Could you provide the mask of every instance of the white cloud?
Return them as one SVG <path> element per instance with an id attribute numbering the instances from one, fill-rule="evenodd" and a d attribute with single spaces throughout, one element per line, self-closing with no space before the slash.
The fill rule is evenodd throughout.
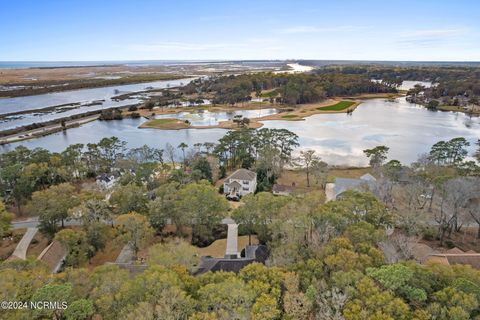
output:
<path id="1" fill-rule="evenodd" d="M 285 34 L 305 33 L 314 33 L 321 32 L 321 29 L 316 27 L 310 26 L 297 26 L 295 27 L 291 27 L 280 30 L 279 32 Z"/>
<path id="2" fill-rule="evenodd" d="M 343 25 L 345 26 L 327 27 L 305 26 L 295 26 L 282 29 L 280 29 L 278 33 L 287 34 L 311 33 L 313 33 L 334 32 L 343 31 L 356 31 L 370 28 L 366 26 L 359 26 Z"/>
<path id="3" fill-rule="evenodd" d="M 128 49 L 135 51 L 146 52 L 154 52 L 177 51 L 203 51 L 213 49 L 240 47 L 245 46 L 244 44 L 234 43 L 200 43 L 178 42 L 157 42 L 159 43 L 145 44 L 137 44 L 129 45 Z"/>
<path id="4" fill-rule="evenodd" d="M 446 28 L 444 29 L 435 29 L 413 30 L 401 32 L 397 34 L 396 42 L 403 45 L 416 47 L 421 48 L 430 48 L 441 45 L 448 45 L 449 43 L 456 42 L 468 33 L 470 29 L 464 28 Z"/>
<path id="5" fill-rule="evenodd" d="M 420 30 L 416 30 L 408 31 L 400 33 L 400 36 L 404 38 L 424 39 L 427 38 L 438 38 L 451 37 L 466 34 L 469 30 L 466 28 L 452 28 L 450 29 L 436 29 Z"/>

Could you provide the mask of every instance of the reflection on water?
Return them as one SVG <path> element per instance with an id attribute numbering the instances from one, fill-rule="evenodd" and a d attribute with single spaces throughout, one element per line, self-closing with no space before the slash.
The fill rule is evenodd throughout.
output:
<path id="1" fill-rule="evenodd" d="M 438 141 L 460 136 L 466 137 L 472 144 L 480 137 L 480 118 L 470 118 L 465 114 L 449 112 L 431 112 L 420 106 L 408 103 L 403 97 L 394 102 L 387 102 L 382 99 L 365 100 L 351 115 L 343 114 L 325 114 L 312 116 L 303 121 L 264 121 L 266 128 L 285 128 L 297 133 L 302 148 L 316 149 L 321 157 L 330 164 L 365 165 L 367 162 L 362 150 L 379 145 L 386 145 L 390 147 L 390 158 L 409 163 L 413 161 L 421 154 L 429 151 L 431 145 Z M 36 139 L 0 147 L 0 150 L 7 150 L 21 144 L 29 148 L 41 147 L 56 151 L 60 151 L 70 144 L 96 142 L 103 137 L 116 136 L 128 142 L 128 147 L 138 147 L 144 144 L 164 149 L 166 142 L 176 146 L 184 142 L 191 146 L 196 143 L 207 142 L 215 142 L 226 133 L 225 129 L 203 129 L 171 130 L 137 129 L 144 119 L 124 119 L 126 120 L 105 122 L 97 121 L 59 133 Z M 198 121 L 204 122 L 216 121 L 227 116 L 221 113 L 198 114 Z M 245 111 L 251 117 L 255 117 L 248 112 L 269 112 L 270 108 L 262 111 L 255 110 Z"/>
<path id="2" fill-rule="evenodd" d="M 462 136 L 468 138 L 472 145 L 471 150 L 473 151 L 473 144 L 480 136 L 480 118 L 469 118 L 466 114 L 447 112 L 431 112 L 420 106 L 408 103 L 403 97 L 394 102 L 387 102 L 382 99 L 367 100 L 358 107 L 352 115 L 340 114 L 330 114 L 316 115 L 308 118 L 303 122 L 271 121 L 264 122 L 266 127 L 273 128 L 287 128 L 299 135 L 301 148 L 315 149 L 326 162 L 338 164 L 363 165 L 367 162 L 362 150 L 379 145 L 385 145 L 390 147 L 389 158 L 397 159 L 405 163 L 409 163 L 417 159 L 418 155 L 429 151 L 431 145 L 441 140 Z"/>
<path id="3" fill-rule="evenodd" d="M 404 80 L 398 89 L 403 90 L 408 90 L 414 88 L 417 84 L 426 87 L 424 88 L 428 88 L 432 86 L 432 84 L 431 82 L 421 81 L 414 81 L 406 80 L 405 82 Z"/>

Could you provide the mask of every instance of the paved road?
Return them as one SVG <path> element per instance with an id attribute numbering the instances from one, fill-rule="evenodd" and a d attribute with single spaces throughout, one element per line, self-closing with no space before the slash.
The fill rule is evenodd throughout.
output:
<path id="1" fill-rule="evenodd" d="M 38 230 L 37 228 L 33 227 L 29 227 L 24 235 L 18 244 L 15 250 L 12 255 L 21 259 L 25 260 L 27 251 L 30 244 Z"/>
<path id="2" fill-rule="evenodd" d="M 121 251 L 115 262 L 115 263 L 119 263 L 124 264 L 132 263 L 134 257 L 134 253 L 130 245 L 128 244 L 126 244 Z"/>
<path id="3" fill-rule="evenodd" d="M 228 224 L 227 240 L 226 247 L 226 255 L 233 256 L 231 255 L 239 256 L 238 247 L 238 224 Z"/>
<path id="4" fill-rule="evenodd" d="M 16 141 L 28 139 L 35 138 L 35 135 L 47 133 L 47 132 L 58 129 L 61 129 L 61 124 L 59 123 L 48 126 L 19 133 L 3 137 L 0 138 L 0 143 L 11 143 Z M 100 115 L 96 113 L 96 115 L 86 117 L 65 122 L 67 129 L 72 126 L 80 125 L 94 120 L 98 119 Z"/>
<path id="5" fill-rule="evenodd" d="M 12 222 L 12 229 L 34 228 L 38 228 L 39 224 L 39 220 L 38 217 L 33 217 L 25 220 L 15 221 Z M 68 220 L 64 223 L 66 226 L 79 225 L 81 224 L 81 222 L 77 220 Z"/>
<path id="6" fill-rule="evenodd" d="M 37 217 L 33 217 L 25 220 L 21 220 L 13 221 L 12 224 L 12 229 L 34 228 L 38 228 L 39 224 L 39 218 Z M 74 219 L 69 219 L 64 222 L 65 227 L 66 226 L 70 226 L 81 225 L 81 221 Z M 231 224 L 236 222 L 229 218 L 226 218 L 222 220 L 222 224 Z M 167 221 L 167 225 L 171 224 L 171 220 L 169 218 Z M 104 222 L 109 224 L 111 223 L 109 222 Z"/>

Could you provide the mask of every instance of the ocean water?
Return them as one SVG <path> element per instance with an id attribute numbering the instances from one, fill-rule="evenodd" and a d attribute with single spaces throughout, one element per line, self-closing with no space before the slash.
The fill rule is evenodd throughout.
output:
<path id="1" fill-rule="evenodd" d="M 287 60 L 118 60 L 114 61 L 110 60 L 99 60 L 97 61 L 0 61 L 0 69 L 23 68 L 45 68 L 66 67 L 85 66 L 118 65 L 138 66 L 171 65 L 185 64 L 196 65 L 219 63 L 233 63 L 238 64 L 257 65 L 285 63 Z M 388 61 L 368 61 L 346 60 L 289 60 L 291 62 L 297 62 L 302 65 L 315 66 L 322 66 L 332 64 L 372 64 L 412 66 L 435 65 L 439 65 L 480 66 L 480 62 L 476 61 Z"/>
<path id="2" fill-rule="evenodd" d="M 106 66 L 117 65 L 140 66 L 170 65 L 187 64 L 200 64 L 223 63 L 227 61 L 213 60 L 134 60 L 112 61 L 102 61 L 97 61 L 0 61 L 0 69 L 25 68 L 48 68 L 65 67 L 88 66 Z"/>

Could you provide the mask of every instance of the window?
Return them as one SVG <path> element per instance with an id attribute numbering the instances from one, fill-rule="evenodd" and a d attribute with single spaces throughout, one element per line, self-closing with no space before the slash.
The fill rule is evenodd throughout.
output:
<path id="1" fill-rule="evenodd" d="M 245 191 L 249 191 L 249 188 L 244 187 L 243 190 Z"/>
<path id="2" fill-rule="evenodd" d="M 243 180 L 243 184 L 245 185 L 248 185 L 249 183 L 249 181 L 245 180 Z"/>

